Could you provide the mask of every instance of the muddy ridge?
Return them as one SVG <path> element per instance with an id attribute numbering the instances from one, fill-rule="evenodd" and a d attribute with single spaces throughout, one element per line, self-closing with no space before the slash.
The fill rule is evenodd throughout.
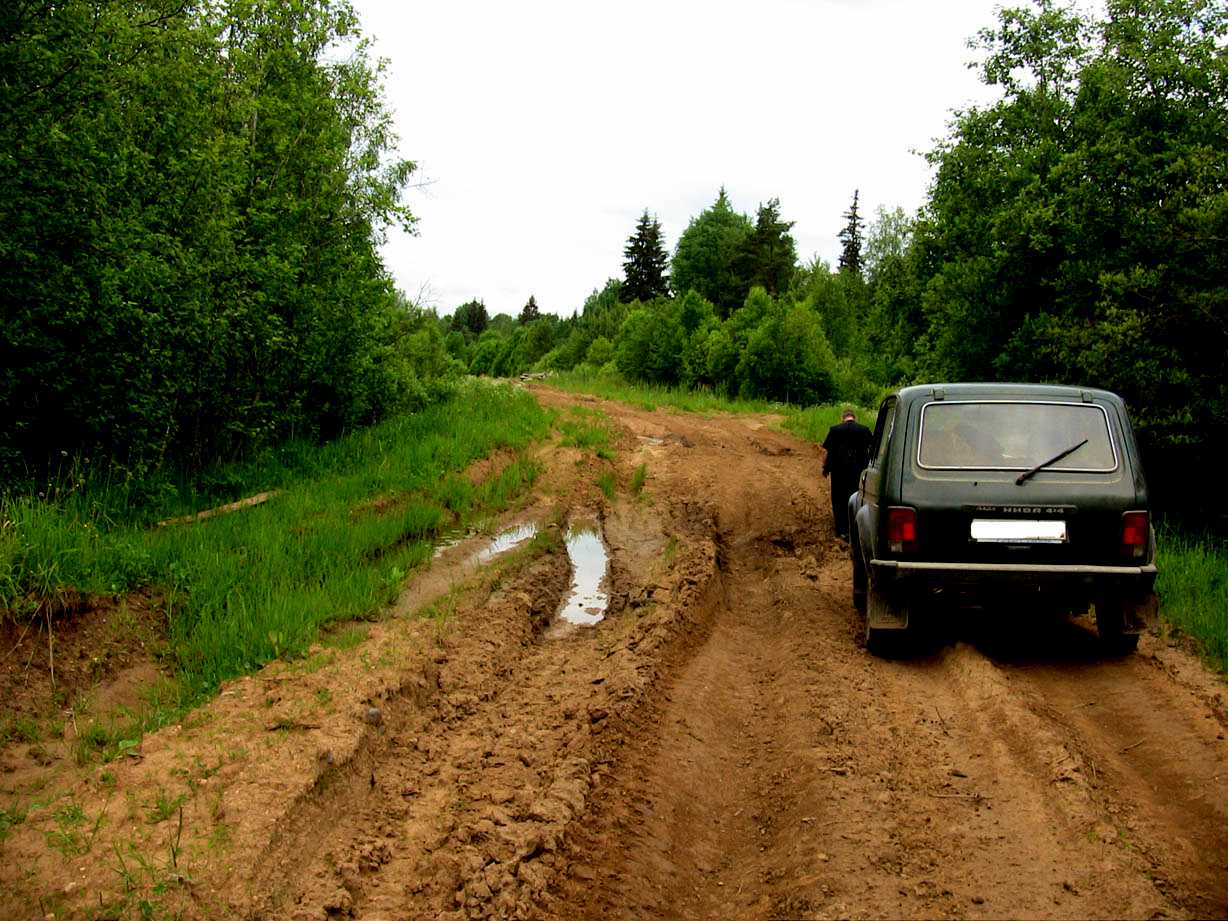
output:
<path id="1" fill-rule="evenodd" d="M 495 529 L 510 545 L 483 556 L 489 536 L 459 537 L 413 580 L 385 620 L 342 630 L 299 661 L 279 663 L 225 688 L 217 700 L 108 767 L 50 764 L 41 795 L 0 778 L 0 807 L 50 796 L 0 842 L 0 917 L 139 917 L 143 906 L 189 918 L 457 918 L 1199 917 L 1228 915 L 1228 752 L 1224 685 L 1184 652 L 1146 636 L 1136 657 L 1102 660 L 1088 623 L 1056 619 L 951 618 L 935 624 L 912 658 L 881 661 L 860 649 L 846 553 L 833 537 L 819 449 L 776 431 L 768 418 L 655 413 L 537 388 L 538 398 L 566 413 L 576 405 L 605 412 L 618 436 L 614 463 L 557 443 L 544 446 L 534 499 Z M 586 533 L 609 553 L 592 578 L 574 571 L 567 538 Z M 610 471 L 619 485 L 612 501 L 596 485 Z M 585 618 L 560 620 L 574 595 Z M 630 486 L 640 464 L 649 473 L 641 494 Z"/>

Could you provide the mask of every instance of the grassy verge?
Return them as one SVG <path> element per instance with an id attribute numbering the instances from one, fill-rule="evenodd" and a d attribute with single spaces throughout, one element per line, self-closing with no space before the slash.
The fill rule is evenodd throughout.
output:
<path id="1" fill-rule="evenodd" d="M 253 669 L 274 658 L 306 649 L 327 622 L 370 615 L 395 597 L 408 571 L 429 559 L 439 529 L 502 509 L 524 492 L 538 474 L 533 463 L 519 454 L 496 476 L 476 485 L 460 474 L 468 465 L 502 448 L 516 453 L 548 433 L 552 418 L 528 395 L 510 388 L 476 384 L 453 399 L 416 414 L 395 418 L 320 447 L 292 445 L 247 465 L 216 473 L 228 493 L 250 494 L 276 487 L 280 493 L 265 504 L 200 522 L 164 528 L 148 528 L 149 523 L 193 508 L 189 499 L 216 498 L 217 489 L 167 487 L 137 504 L 139 488 L 84 481 L 50 485 L 42 496 L 0 498 L 0 610 L 20 620 L 79 594 L 117 594 L 155 583 L 169 598 L 171 643 L 186 701 L 210 694 L 220 681 Z"/>
<path id="2" fill-rule="evenodd" d="M 777 413 L 787 410 L 786 404 L 762 400 L 743 400 L 728 397 L 708 391 L 695 391 L 683 387 L 655 385 L 630 382 L 618 375 L 584 370 L 574 370 L 551 375 L 548 381 L 550 385 L 569 392 L 590 394 L 602 398 L 616 400 L 650 411 L 663 407 L 686 412 Z"/>
<path id="3" fill-rule="evenodd" d="M 1161 611 L 1165 619 L 1181 632 L 1195 639 L 1210 664 L 1222 672 L 1228 671 L 1228 542 L 1207 536 L 1196 539 L 1166 528 L 1158 536 L 1157 589 L 1161 599 Z"/>
<path id="4" fill-rule="evenodd" d="M 849 404 L 828 404 L 805 407 L 763 400 L 743 400 L 705 391 L 695 391 L 680 387 L 669 387 L 630 382 L 616 374 L 578 370 L 551 375 L 548 384 L 573 393 L 583 393 L 618 401 L 650 411 L 663 407 L 685 412 L 769 413 L 783 416 L 782 427 L 801 438 L 820 444 L 826 436 L 829 427 L 839 422 L 842 409 Z M 860 422 L 873 426 L 875 412 L 860 407 L 857 411 Z"/>

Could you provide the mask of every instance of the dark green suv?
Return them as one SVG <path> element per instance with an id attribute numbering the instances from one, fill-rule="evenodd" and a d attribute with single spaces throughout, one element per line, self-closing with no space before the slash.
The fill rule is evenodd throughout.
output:
<path id="1" fill-rule="evenodd" d="M 957 383 L 907 387 L 887 396 L 879 409 L 870 461 L 850 502 L 853 602 L 865 616 L 865 640 L 871 652 L 897 649 L 919 606 L 980 607 L 987 615 L 1022 608 L 1077 612 L 1094 605 L 1098 634 L 1111 652 L 1130 652 L 1156 613 L 1154 535 L 1139 453 L 1122 399 L 1107 391 L 1065 386 Z"/>

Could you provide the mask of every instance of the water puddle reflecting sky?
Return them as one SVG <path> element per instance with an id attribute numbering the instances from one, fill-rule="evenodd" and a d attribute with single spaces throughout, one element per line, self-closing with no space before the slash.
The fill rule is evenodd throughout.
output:
<path id="1" fill-rule="evenodd" d="M 473 558 L 475 562 L 482 564 L 487 562 L 532 538 L 537 534 L 538 528 L 536 523 L 530 522 L 507 529 L 498 534 L 487 547 L 474 554 Z"/>
<path id="2" fill-rule="evenodd" d="M 573 577 L 570 595 L 559 612 L 560 619 L 571 624 L 592 625 L 603 619 L 609 604 L 609 596 L 604 587 L 608 573 L 609 555 L 600 533 L 592 529 L 573 528 L 567 535 L 566 546 L 573 570 Z"/>

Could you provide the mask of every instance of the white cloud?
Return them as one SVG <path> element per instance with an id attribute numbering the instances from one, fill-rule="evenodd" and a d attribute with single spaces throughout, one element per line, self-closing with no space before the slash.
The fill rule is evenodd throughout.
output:
<path id="1" fill-rule="evenodd" d="M 858 187 L 865 216 L 879 204 L 913 210 L 923 202 L 930 169 L 917 154 L 945 133 L 950 111 L 990 95 L 965 65 L 973 56 L 965 40 L 995 19 L 992 0 L 947 0 L 941 4 L 901 0 L 762 0 L 758 3 L 626 0 L 618 3 L 354 0 L 376 53 L 390 59 L 386 95 L 396 114 L 402 155 L 418 162 L 427 185 L 408 199 L 420 221 L 416 238 L 392 232 L 383 254 L 400 287 L 412 296 L 425 289 L 445 314 L 470 297 L 482 297 L 491 311 L 516 313 L 532 293 L 544 310 L 570 314 L 595 287 L 621 274 L 622 249 L 643 207 L 658 214 L 671 247 L 688 222 L 725 185 L 735 207 L 752 215 L 759 202 L 778 196 L 803 258 L 837 259 L 841 217 Z"/>

